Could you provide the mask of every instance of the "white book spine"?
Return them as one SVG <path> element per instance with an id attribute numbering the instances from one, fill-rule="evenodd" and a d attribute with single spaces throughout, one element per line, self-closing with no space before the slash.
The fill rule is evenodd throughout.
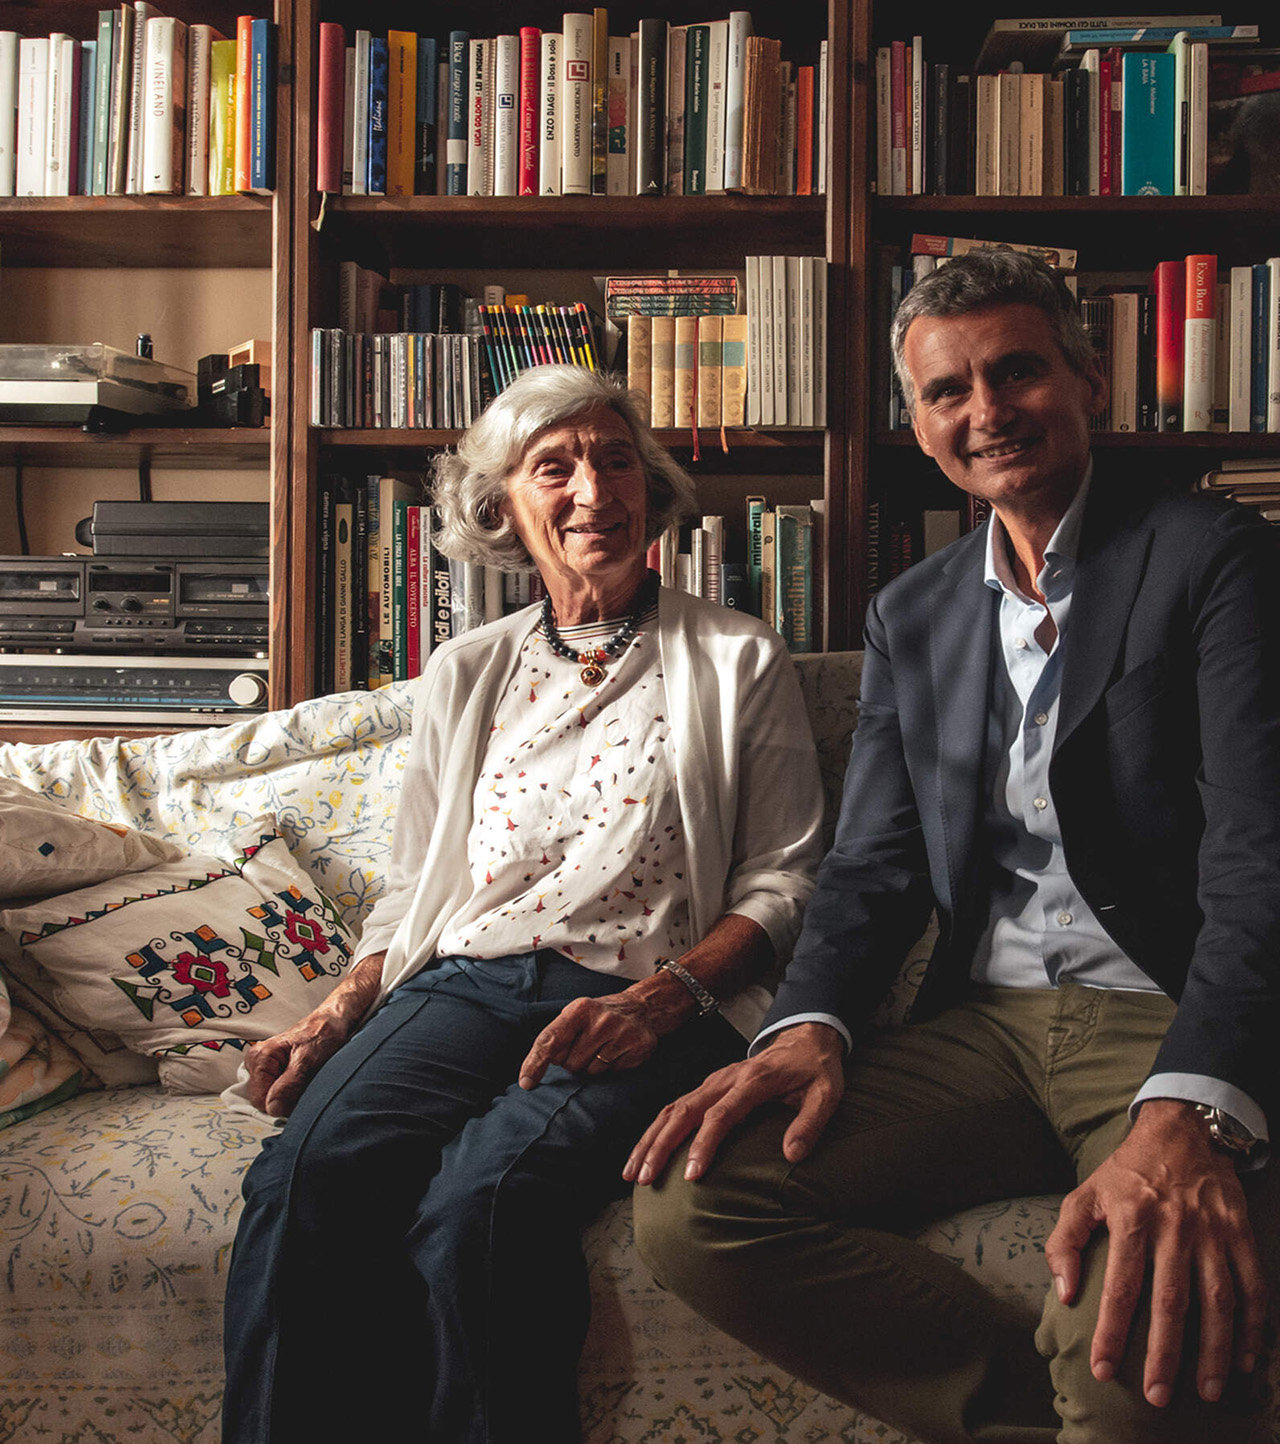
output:
<path id="1" fill-rule="evenodd" d="M 209 24 L 191 24 L 188 34 L 186 171 L 187 182 L 186 194 L 203 195 L 208 193 L 208 160 L 211 44 L 216 32 Z"/>
<path id="2" fill-rule="evenodd" d="M 16 170 L 16 195 L 45 195 L 45 155 L 48 117 L 48 75 L 49 37 L 23 37 L 19 45 L 19 93 Z"/>
<path id="3" fill-rule="evenodd" d="M 814 364 L 815 344 L 814 283 L 815 257 L 800 257 L 800 297 L 798 358 L 800 379 L 799 394 L 800 409 L 799 420 L 803 427 L 815 426 L 815 387 Z"/>
<path id="4" fill-rule="evenodd" d="M 19 36 L 16 31 L 0 30 L 0 196 L 15 195 L 16 177 L 19 80 Z"/>
<path id="5" fill-rule="evenodd" d="M 1233 266 L 1230 275 L 1230 337 L 1229 366 L 1230 384 L 1228 420 L 1228 431 L 1250 432 L 1252 345 L 1252 266 Z"/>
<path id="6" fill-rule="evenodd" d="M 889 46 L 881 46 L 876 51 L 875 66 L 876 175 L 877 193 L 882 196 L 892 195 L 892 121 L 891 98 L 891 52 Z"/>
<path id="7" fill-rule="evenodd" d="M 721 568 L 724 557 L 724 517 L 720 515 L 704 515 L 701 519 L 701 531 L 703 535 L 702 595 L 712 602 L 721 603 L 723 598 L 721 580 Z"/>
<path id="8" fill-rule="evenodd" d="M 815 257 L 814 275 L 814 427 L 825 429 L 827 425 L 827 401 L 828 333 L 827 296 L 828 264 L 826 256 Z"/>
<path id="9" fill-rule="evenodd" d="M 629 69 L 627 119 L 627 177 L 626 194 L 639 194 L 638 181 L 638 159 L 641 131 L 639 77 L 639 32 L 633 32 L 627 41 L 628 65 Z"/>
<path id="10" fill-rule="evenodd" d="M 607 61 L 608 69 L 606 82 L 608 117 L 608 140 L 606 174 L 606 193 L 612 195 L 626 195 L 635 191 L 632 176 L 632 138 L 635 133 L 631 118 L 631 58 L 632 46 L 629 37 L 609 37 Z"/>
<path id="11" fill-rule="evenodd" d="M 1268 316 L 1267 354 L 1268 398 L 1266 431 L 1274 433 L 1280 431 L 1280 257 L 1270 257 L 1267 261 L 1270 285 Z"/>
<path id="12" fill-rule="evenodd" d="M 540 44 L 540 66 L 539 171 L 538 194 L 545 196 L 561 195 L 561 142 L 559 122 L 560 84 L 560 64 L 562 48 L 562 35 L 555 32 L 543 32 Z"/>
<path id="13" fill-rule="evenodd" d="M 786 410 L 787 424 L 794 426 L 802 424 L 802 379 L 801 356 L 802 309 L 801 258 L 788 256 L 785 260 L 786 288 L 786 315 L 785 328 L 787 367 L 786 390 Z"/>
<path id="14" fill-rule="evenodd" d="M 1173 143 L 1174 146 L 1173 195 L 1185 195 L 1189 193 L 1187 178 L 1190 98 L 1190 37 L 1182 30 L 1167 47 L 1175 58 Z"/>
<path id="15" fill-rule="evenodd" d="M 723 193 L 725 189 L 725 149 L 728 59 L 728 21 L 711 21 L 708 26 L 707 116 L 706 147 L 706 178 L 705 193 L 710 194 Z"/>
<path id="16" fill-rule="evenodd" d="M 369 54 L 371 34 L 369 30 L 357 29 L 355 33 L 355 59 L 353 79 L 351 194 L 360 195 L 368 194 L 368 127 L 369 105 Z"/>
<path id="17" fill-rule="evenodd" d="M 829 42 L 824 38 L 820 43 L 817 83 L 818 87 L 818 146 L 817 167 L 814 179 L 815 191 L 819 194 L 826 194 L 827 184 L 829 135 L 827 118 L 828 114 L 829 70 L 828 64 Z"/>
<path id="18" fill-rule="evenodd" d="M 181 194 L 184 186 L 183 160 L 185 151 L 186 46 L 187 30 L 184 21 L 158 16 L 148 20 L 145 50 L 146 61 L 143 166 L 143 192 L 149 194 Z"/>
<path id="19" fill-rule="evenodd" d="M 762 256 L 758 258 L 760 303 L 759 310 L 760 366 L 760 426 L 770 426 L 777 424 L 774 386 L 775 364 L 773 284 L 773 257 Z"/>
<path id="20" fill-rule="evenodd" d="M 790 315 L 786 256 L 774 256 L 770 258 L 773 275 L 773 311 L 772 324 L 774 355 L 774 425 L 785 426 L 791 424 L 792 418 L 788 409 L 789 380 L 788 371 L 789 361 L 787 340 Z"/>
<path id="21" fill-rule="evenodd" d="M 1188 169 L 1188 189 L 1190 195 L 1205 195 L 1207 190 L 1208 124 L 1208 73 L 1209 69 L 1208 48 L 1207 42 L 1195 42 L 1190 46 L 1189 115 L 1188 142 L 1189 146 Z"/>
<path id="22" fill-rule="evenodd" d="M 468 63 L 467 156 L 467 192 L 474 197 L 492 193 L 486 189 L 487 178 L 486 152 L 486 88 L 485 39 L 474 38 L 469 41 Z"/>
<path id="23" fill-rule="evenodd" d="M 1088 150 L 1088 194 L 1100 195 L 1100 111 L 1096 101 L 1100 80 L 1100 53 L 1097 48 L 1086 49 L 1081 58 L 1080 68 L 1090 72 L 1091 76 L 1088 86 L 1089 103 L 1087 120 Z"/>
<path id="24" fill-rule="evenodd" d="M 519 36 L 500 34 L 497 38 L 495 56 L 494 135 L 494 195 L 513 196 L 518 193 L 519 69 Z"/>
<path id="25" fill-rule="evenodd" d="M 342 194 L 351 194 L 353 190 L 354 147 L 355 73 L 356 59 L 355 46 L 347 47 L 344 72 Z M 438 126 L 438 134 L 443 136 L 443 126 Z M 438 165 L 437 175 L 444 174 Z"/>
<path id="26" fill-rule="evenodd" d="M 568 12 L 563 17 L 562 100 L 561 130 L 562 148 L 562 190 L 565 195 L 589 194 L 591 189 L 591 120 L 592 88 L 591 71 L 593 16 L 585 13 Z"/>
<path id="27" fill-rule="evenodd" d="M 48 77 L 46 95 L 45 162 L 44 195 L 51 196 L 71 194 L 70 177 L 72 165 L 72 123 L 75 77 L 75 41 L 65 34 L 55 33 L 48 37 Z"/>
<path id="28" fill-rule="evenodd" d="M 761 388 L 760 303 L 760 258 L 749 254 L 745 259 L 745 276 L 746 310 L 748 321 L 747 348 L 747 425 L 754 427 L 761 424 Z"/>
<path id="29" fill-rule="evenodd" d="M 730 12 L 728 23 L 728 48 L 726 82 L 724 189 L 737 190 L 742 188 L 742 163 L 745 126 L 744 93 L 747 40 L 753 32 L 750 11 L 739 10 Z"/>
<path id="30" fill-rule="evenodd" d="M 156 7 L 141 0 L 136 0 L 132 55 L 130 75 L 130 103 L 127 153 L 126 194 L 138 194 L 142 192 L 144 157 L 145 60 L 146 28 L 148 20 L 157 14 Z"/>
<path id="31" fill-rule="evenodd" d="M 925 66 L 922 36 L 915 34 L 912 38 L 910 57 L 910 113 L 911 135 L 910 144 L 911 194 L 920 196 L 924 189 L 925 83 Z"/>

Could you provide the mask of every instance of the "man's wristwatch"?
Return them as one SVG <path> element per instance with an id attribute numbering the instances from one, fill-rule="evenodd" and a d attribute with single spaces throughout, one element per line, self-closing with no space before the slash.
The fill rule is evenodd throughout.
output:
<path id="1" fill-rule="evenodd" d="M 1220 1108 L 1202 1103 L 1192 1104 L 1195 1112 L 1206 1121 L 1211 1142 L 1216 1147 L 1239 1158 L 1250 1157 L 1258 1141 L 1240 1122 Z"/>
<path id="2" fill-rule="evenodd" d="M 688 970 L 679 963 L 666 958 L 657 964 L 655 971 L 666 970 L 675 976 L 688 990 L 697 1004 L 699 1015 L 704 1016 L 718 1011 L 720 1004 L 711 992 Z"/>

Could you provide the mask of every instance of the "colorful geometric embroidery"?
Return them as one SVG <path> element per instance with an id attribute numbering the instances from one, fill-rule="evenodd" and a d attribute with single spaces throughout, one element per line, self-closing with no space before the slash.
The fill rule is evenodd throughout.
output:
<path id="1" fill-rule="evenodd" d="M 51 921 L 34 930 L 24 931 L 20 934 L 20 942 L 24 947 L 28 947 L 67 929 L 90 923 L 112 912 L 135 903 L 197 890 L 227 877 L 238 876 L 238 869 L 228 868 L 220 871 L 208 873 L 205 877 L 189 879 L 169 887 L 158 888 L 154 891 L 129 895 L 104 904 L 100 908 L 87 911 L 83 916 Z"/>

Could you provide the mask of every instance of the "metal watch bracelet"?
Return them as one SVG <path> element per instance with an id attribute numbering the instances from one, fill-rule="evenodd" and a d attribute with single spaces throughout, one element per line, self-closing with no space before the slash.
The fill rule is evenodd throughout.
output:
<path id="1" fill-rule="evenodd" d="M 699 1016 L 705 1016 L 719 1010 L 720 1003 L 698 979 L 678 962 L 665 958 L 657 964 L 657 970 L 666 970 L 682 982 L 693 997 L 698 1006 Z"/>

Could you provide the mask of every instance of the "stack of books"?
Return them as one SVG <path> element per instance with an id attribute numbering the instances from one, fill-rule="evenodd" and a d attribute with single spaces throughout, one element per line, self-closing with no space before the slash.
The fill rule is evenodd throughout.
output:
<path id="1" fill-rule="evenodd" d="M 732 11 L 727 18 L 687 26 L 647 17 L 629 34 L 610 34 L 606 7 L 585 12 L 564 12 L 559 32 L 524 25 L 505 35 L 484 38 L 459 29 L 438 37 L 397 29 L 382 35 L 329 22 L 320 24 L 317 190 L 353 195 L 516 195 L 809 194 L 826 190 L 826 41 L 806 63 L 782 59 L 780 42 L 754 35 L 750 11 Z"/>
<path id="2" fill-rule="evenodd" d="M 876 187 L 881 195 L 970 194 L 978 196 L 1203 195 L 1216 188 L 1224 162 L 1213 160 L 1239 107 L 1224 108 L 1220 103 L 1280 80 L 1280 62 L 1268 51 L 1269 64 L 1241 66 L 1260 53 L 1257 24 L 1223 25 L 1221 15 L 1158 16 L 1155 23 L 1043 21 L 1036 29 L 1013 29 L 1033 22 L 997 21 L 971 73 L 945 61 L 928 61 L 923 37 L 915 36 L 880 47 L 876 54 Z M 1255 120 L 1280 138 L 1275 117 L 1259 110 Z"/>
<path id="3" fill-rule="evenodd" d="M 80 38 L 60 32 L 33 38 L 0 29 L 0 195 L 36 196 L 154 194 L 214 195 L 271 192 L 275 187 L 276 27 L 270 20 L 239 16 L 235 38 L 225 37 L 211 25 L 186 22 L 161 14 L 155 5 L 139 0 L 99 10 L 96 36 Z"/>

